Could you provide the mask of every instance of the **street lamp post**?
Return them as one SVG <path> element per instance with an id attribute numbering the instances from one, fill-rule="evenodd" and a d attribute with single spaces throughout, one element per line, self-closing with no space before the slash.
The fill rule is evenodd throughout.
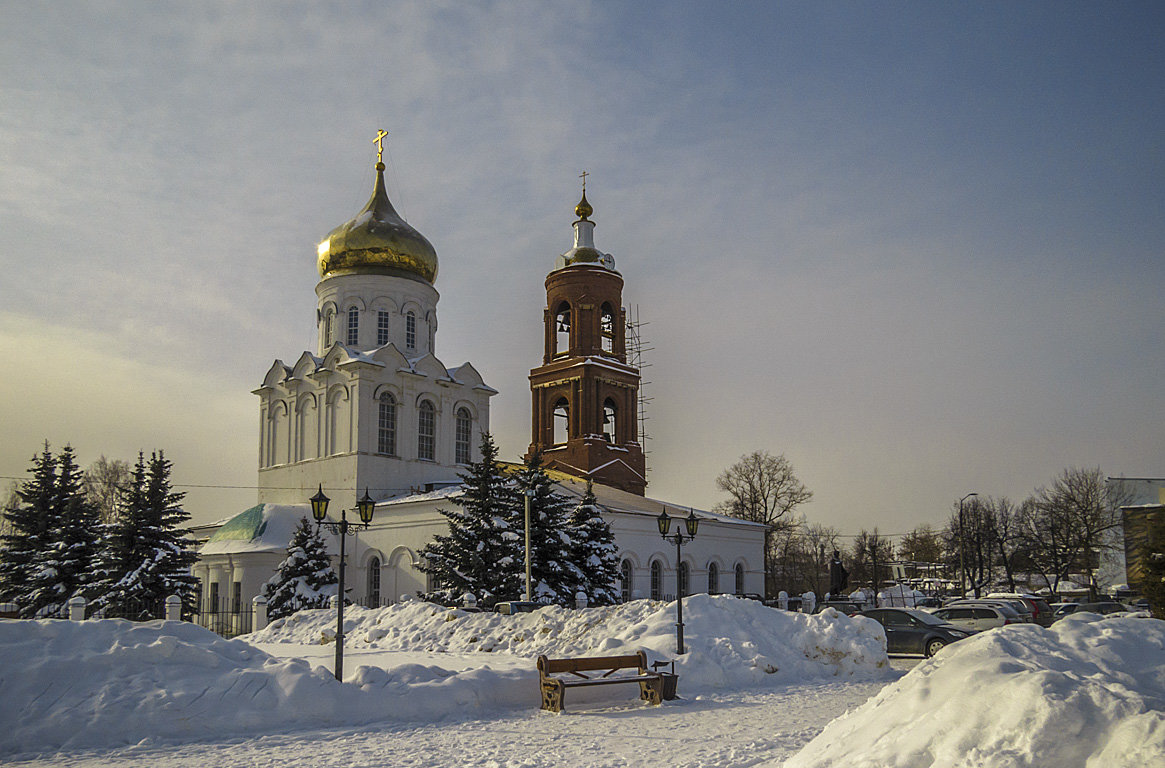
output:
<path id="1" fill-rule="evenodd" d="M 535 488 L 529 488 L 524 491 L 525 548 L 525 594 L 524 599 L 527 603 L 532 601 L 532 580 L 531 557 L 531 526 L 530 522 L 531 508 L 531 501 L 535 493 Z"/>
<path id="2" fill-rule="evenodd" d="M 323 527 L 339 537 L 339 562 L 335 667 L 334 673 L 337 680 L 343 681 L 343 646 L 344 642 L 343 621 L 345 582 L 345 543 L 347 535 L 356 535 L 356 528 L 368 529 L 373 516 L 375 503 L 366 489 L 364 496 L 357 501 L 356 509 L 360 518 L 360 523 L 349 523 L 346 518 L 346 510 L 341 510 L 341 519 L 338 523 L 325 520 L 330 499 L 323 493 L 321 484 L 316 495 L 310 498 L 312 514 L 318 528 Z"/>
<path id="3" fill-rule="evenodd" d="M 960 598 L 966 598 L 966 592 L 965 544 L 964 539 L 964 502 L 969 498 L 979 496 L 974 491 L 961 498 L 959 502 L 958 518 L 959 524 L 959 556 L 960 578 Z"/>
<path id="4" fill-rule="evenodd" d="M 665 509 L 657 519 L 658 527 L 661 535 L 665 541 L 674 542 L 676 547 L 676 575 L 677 591 L 676 596 L 677 618 L 676 626 L 677 632 L 677 655 L 686 654 L 683 635 L 682 593 L 681 570 L 681 546 L 685 543 L 693 540 L 697 533 L 699 520 L 691 509 L 688 517 L 684 521 L 687 533 L 685 538 L 683 531 L 677 528 L 676 533 L 669 537 L 668 532 L 671 525 L 671 518 L 667 513 Z"/>

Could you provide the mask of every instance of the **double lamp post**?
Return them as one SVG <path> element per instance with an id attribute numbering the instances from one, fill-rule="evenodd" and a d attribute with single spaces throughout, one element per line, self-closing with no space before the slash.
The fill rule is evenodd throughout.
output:
<path id="1" fill-rule="evenodd" d="M 322 492 L 322 483 L 316 495 L 310 498 L 312 514 L 318 528 L 323 527 L 339 537 L 339 561 L 335 663 L 334 673 L 337 680 L 343 681 L 343 621 L 345 586 L 345 543 L 347 535 L 356 535 L 358 529 L 367 529 L 373 518 L 375 503 L 366 489 L 364 496 L 357 501 L 356 507 L 361 523 L 349 522 L 346 517 L 346 510 L 341 510 L 340 522 L 327 521 L 326 517 L 330 499 Z"/>
<path id="2" fill-rule="evenodd" d="M 684 587 L 681 577 L 681 546 L 685 543 L 690 542 L 696 537 L 699 521 L 691 509 L 688 517 L 683 519 L 687 533 L 686 537 L 678 527 L 674 535 L 668 536 L 672 519 L 665 510 L 657 518 L 659 532 L 665 541 L 674 542 L 676 549 L 676 581 L 677 585 L 676 598 L 677 620 L 676 624 L 677 632 L 677 655 L 686 654 L 683 635 L 683 622 L 682 603 Z"/>

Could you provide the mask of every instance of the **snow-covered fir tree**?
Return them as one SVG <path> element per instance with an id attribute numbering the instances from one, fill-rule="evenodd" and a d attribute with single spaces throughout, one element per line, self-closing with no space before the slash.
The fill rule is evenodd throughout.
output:
<path id="1" fill-rule="evenodd" d="M 53 545 L 52 525 L 55 515 L 57 476 L 57 463 L 46 441 L 43 451 L 32 458 L 32 466 L 27 470 L 33 476 L 19 485 L 17 490 L 18 504 L 4 514 L 8 524 L 6 533 L 0 537 L 0 600 L 17 603 L 21 618 L 32 618 L 52 604 L 55 597 L 52 587 L 55 583 L 56 573 L 45 569 L 44 555 Z"/>
<path id="2" fill-rule="evenodd" d="M 517 487 L 520 500 L 530 490 L 530 515 L 531 569 L 535 600 L 565 605 L 573 605 L 576 586 L 584 579 L 581 571 L 570 555 L 573 545 L 569 522 L 571 507 L 569 499 L 555 490 L 554 483 L 544 470 L 540 452 L 535 451 L 517 474 Z M 519 516 L 518 525 L 524 536 L 524 518 Z M 524 562 L 521 575 L 524 580 Z"/>
<path id="3" fill-rule="evenodd" d="M 190 568 L 197 559 L 188 531 L 180 526 L 190 518 L 180 505 L 185 493 L 173 491 L 170 479 L 172 464 L 161 451 L 153 452 L 149 461 L 140 453 L 123 494 L 121 512 L 113 522 L 103 526 L 102 545 L 96 568 L 98 579 L 92 589 L 95 609 L 110 614 L 138 613 L 144 611 L 159 615 L 166 597 L 177 594 L 182 600 L 184 613 L 195 610 L 197 579 L 190 574 Z"/>
<path id="4" fill-rule="evenodd" d="M 274 619 L 289 615 L 303 609 L 327 608 L 331 597 L 337 594 L 338 580 L 327 551 L 325 542 L 318 529 L 304 516 L 292 536 L 287 551 L 287 557 L 278 567 L 276 574 L 263 585 L 263 594 L 268 601 L 268 617 Z"/>
<path id="5" fill-rule="evenodd" d="M 67 446 L 54 458 L 47 441 L 43 452 L 32 459 L 31 478 L 20 485 L 17 491 L 18 503 L 5 513 L 9 529 L 0 539 L 0 599 L 17 603 L 22 617 L 55 616 L 63 612 L 70 597 L 81 593 L 92 578 L 92 568 L 98 533 L 97 511 L 86 499 L 81 488 L 81 474 L 71 447 Z"/>
<path id="6" fill-rule="evenodd" d="M 73 449 L 67 444 L 62 450 L 57 460 L 56 502 L 57 506 L 55 542 L 53 548 L 49 550 L 53 568 L 57 571 L 57 601 L 62 609 L 69 598 L 85 592 L 94 579 L 94 565 L 99 548 L 100 518 L 98 509 L 88 498 L 84 490 L 84 476 L 76 461 Z"/>
<path id="7" fill-rule="evenodd" d="M 463 493 L 450 499 L 456 508 L 440 510 L 449 522 L 449 535 L 437 535 L 422 551 L 422 571 L 430 575 L 437 587 L 423 596 L 429 600 L 450 605 L 459 603 L 463 594 L 470 591 L 482 605 L 491 605 L 497 601 L 518 599 L 523 591 L 524 564 L 520 500 L 511 481 L 501 470 L 497 461 L 497 447 L 488 433 L 482 433 L 480 461 L 469 465 L 461 475 Z"/>
<path id="8" fill-rule="evenodd" d="M 571 514 L 568 527 L 571 532 L 572 543 L 570 556 L 581 577 L 575 586 L 576 590 L 586 593 L 591 605 L 610 605 L 619 602 L 619 568 L 618 553 L 613 533 L 603 516 L 594 494 L 592 483 L 588 481 L 585 494 Z"/>

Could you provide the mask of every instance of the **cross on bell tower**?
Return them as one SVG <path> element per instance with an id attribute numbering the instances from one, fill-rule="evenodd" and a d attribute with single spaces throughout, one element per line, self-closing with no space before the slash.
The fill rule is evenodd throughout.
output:
<path id="1" fill-rule="evenodd" d="M 639 371 L 626 362 L 626 312 L 620 299 L 624 281 L 614 267 L 614 259 L 593 246 L 593 209 L 586 199 L 585 192 L 576 208 L 574 247 L 559 257 L 557 266 L 546 278 L 547 303 L 544 312 L 544 355 L 542 365 L 531 370 L 532 408 L 532 441 L 527 456 L 541 450 L 545 466 L 642 496 L 646 490 L 645 461 L 637 432 Z"/>

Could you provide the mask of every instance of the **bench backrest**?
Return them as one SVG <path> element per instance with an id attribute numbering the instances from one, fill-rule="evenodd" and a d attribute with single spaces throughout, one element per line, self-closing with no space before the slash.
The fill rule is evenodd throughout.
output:
<path id="1" fill-rule="evenodd" d="M 542 674 L 569 673 L 602 670 L 611 670 L 627 668 L 637 668 L 641 672 L 647 672 L 646 652 L 640 651 L 635 654 L 617 656 L 550 659 L 545 656 L 538 656 L 537 667 Z"/>

